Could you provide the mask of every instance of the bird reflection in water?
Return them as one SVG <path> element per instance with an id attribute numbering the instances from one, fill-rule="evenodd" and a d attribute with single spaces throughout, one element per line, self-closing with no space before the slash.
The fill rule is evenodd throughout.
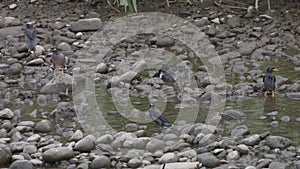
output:
<path id="1" fill-rule="evenodd" d="M 269 114 L 271 112 L 275 112 L 276 110 L 275 98 L 271 97 L 265 97 L 264 110 L 264 112 L 263 110 L 264 114 Z"/>

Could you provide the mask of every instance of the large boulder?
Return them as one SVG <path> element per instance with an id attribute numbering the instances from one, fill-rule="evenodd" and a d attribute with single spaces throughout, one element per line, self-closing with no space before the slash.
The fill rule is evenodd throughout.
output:
<path id="1" fill-rule="evenodd" d="M 70 26 L 71 31 L 75 32 L 86 31 L 95 31 L 99 29 L 102 25 L 102 23 L 100 18 L 89 18 L 87 19 L 81 19 L 71 24 L 71 28 Z"/>
<path id="2" fill-rule="evenodd" d="M 9 169 L 33 169 L 33 166 L 31 162 L 27 160 L 17 160 L 13 162 L 9 167 Z"/>
<path id="3" fill-rule="evenodd" d="M 13 26 L 15 27 L 10 27 L 0 28 L 0 40 L 4 40 L 8 35 L 14 36 L 18 36 L 19 34 L 23 34 L 22 27 L 23 26 Z"/>
<path id="4" fill-rule="evenodd" d="M 1 158 L 0 162 L 0 166 L 2 166 L 6 165 L 10 162 L 12 155 L 12 153 L 10 149 L 7 145 L 1 144 L 0 145 L 0 160 Z"/>
<path id="5" fill-rule="evenodd" d="M 40 92 L 44 94 L 58 94 L 62 92 L 65 93 L 67 90 L 68 92 L 72 91 L 73 77 L 71 75 L 65 74 L 62 76 L 63 75 L 59 75 L 51 80 L 44 86 L 40 89 Z"/>
<path id="6" fill-rule="evenodd" d="M 48 163 L 52 163 L 62 160 L 67 160 L 73 157 L 74 155 L 74 153 L 72 149 L 68 147 L 59 147 L 57 148 L 53 148 L 46 151 L 42 154 L 43 160 L 43 161 Z"/>

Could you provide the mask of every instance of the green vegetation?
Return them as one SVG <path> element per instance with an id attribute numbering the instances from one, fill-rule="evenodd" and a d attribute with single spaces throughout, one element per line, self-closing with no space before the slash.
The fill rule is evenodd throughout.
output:
<path id="1" fill-rule="evenodd" d="M 122 7 L 120 6 L 124 6 L 125 13 L 126 11 L 127 13 L 127 9 L 131 12 L 137 12 L 137 0 L 107 0 L 107 2 L 111 8 L 117 11 L 118 12 L 120 12 L 119 9 L 116 9 Z M 113 6 L 117 6 L 117 8 L 115 7 Z"/>

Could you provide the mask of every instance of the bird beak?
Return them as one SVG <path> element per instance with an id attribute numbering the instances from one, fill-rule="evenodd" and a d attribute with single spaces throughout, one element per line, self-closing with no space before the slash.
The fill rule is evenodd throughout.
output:
<path id="1" fill-rule="evenodd" d="M 273 67 L 272 71 L 280 71 L 278 69 L 274 68 Z"/>

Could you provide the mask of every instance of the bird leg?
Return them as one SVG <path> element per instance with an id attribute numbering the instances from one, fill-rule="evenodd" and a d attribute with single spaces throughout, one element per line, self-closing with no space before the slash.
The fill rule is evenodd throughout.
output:
<path id="1" fill-rule="evenodd" d="M 61 73 L 63 77 L 64 74 L 64 69 L 63 67 Z"/>
<path id="2" fill-rule="evenodd" d="M 267 91 L 265 91 L 264 94 L 265 98 L 267 95 Z"/>
<path id="3" fill-rule="evenodd" d="M 56 78 L 56 68 L 54 66 L 54 78 Z"/>
<path id="4" fill-rule="evenodd" d="M 274 99 L 275 95 L 275 92 L 273 90 L 272 92 L 272 96 Z"/>

